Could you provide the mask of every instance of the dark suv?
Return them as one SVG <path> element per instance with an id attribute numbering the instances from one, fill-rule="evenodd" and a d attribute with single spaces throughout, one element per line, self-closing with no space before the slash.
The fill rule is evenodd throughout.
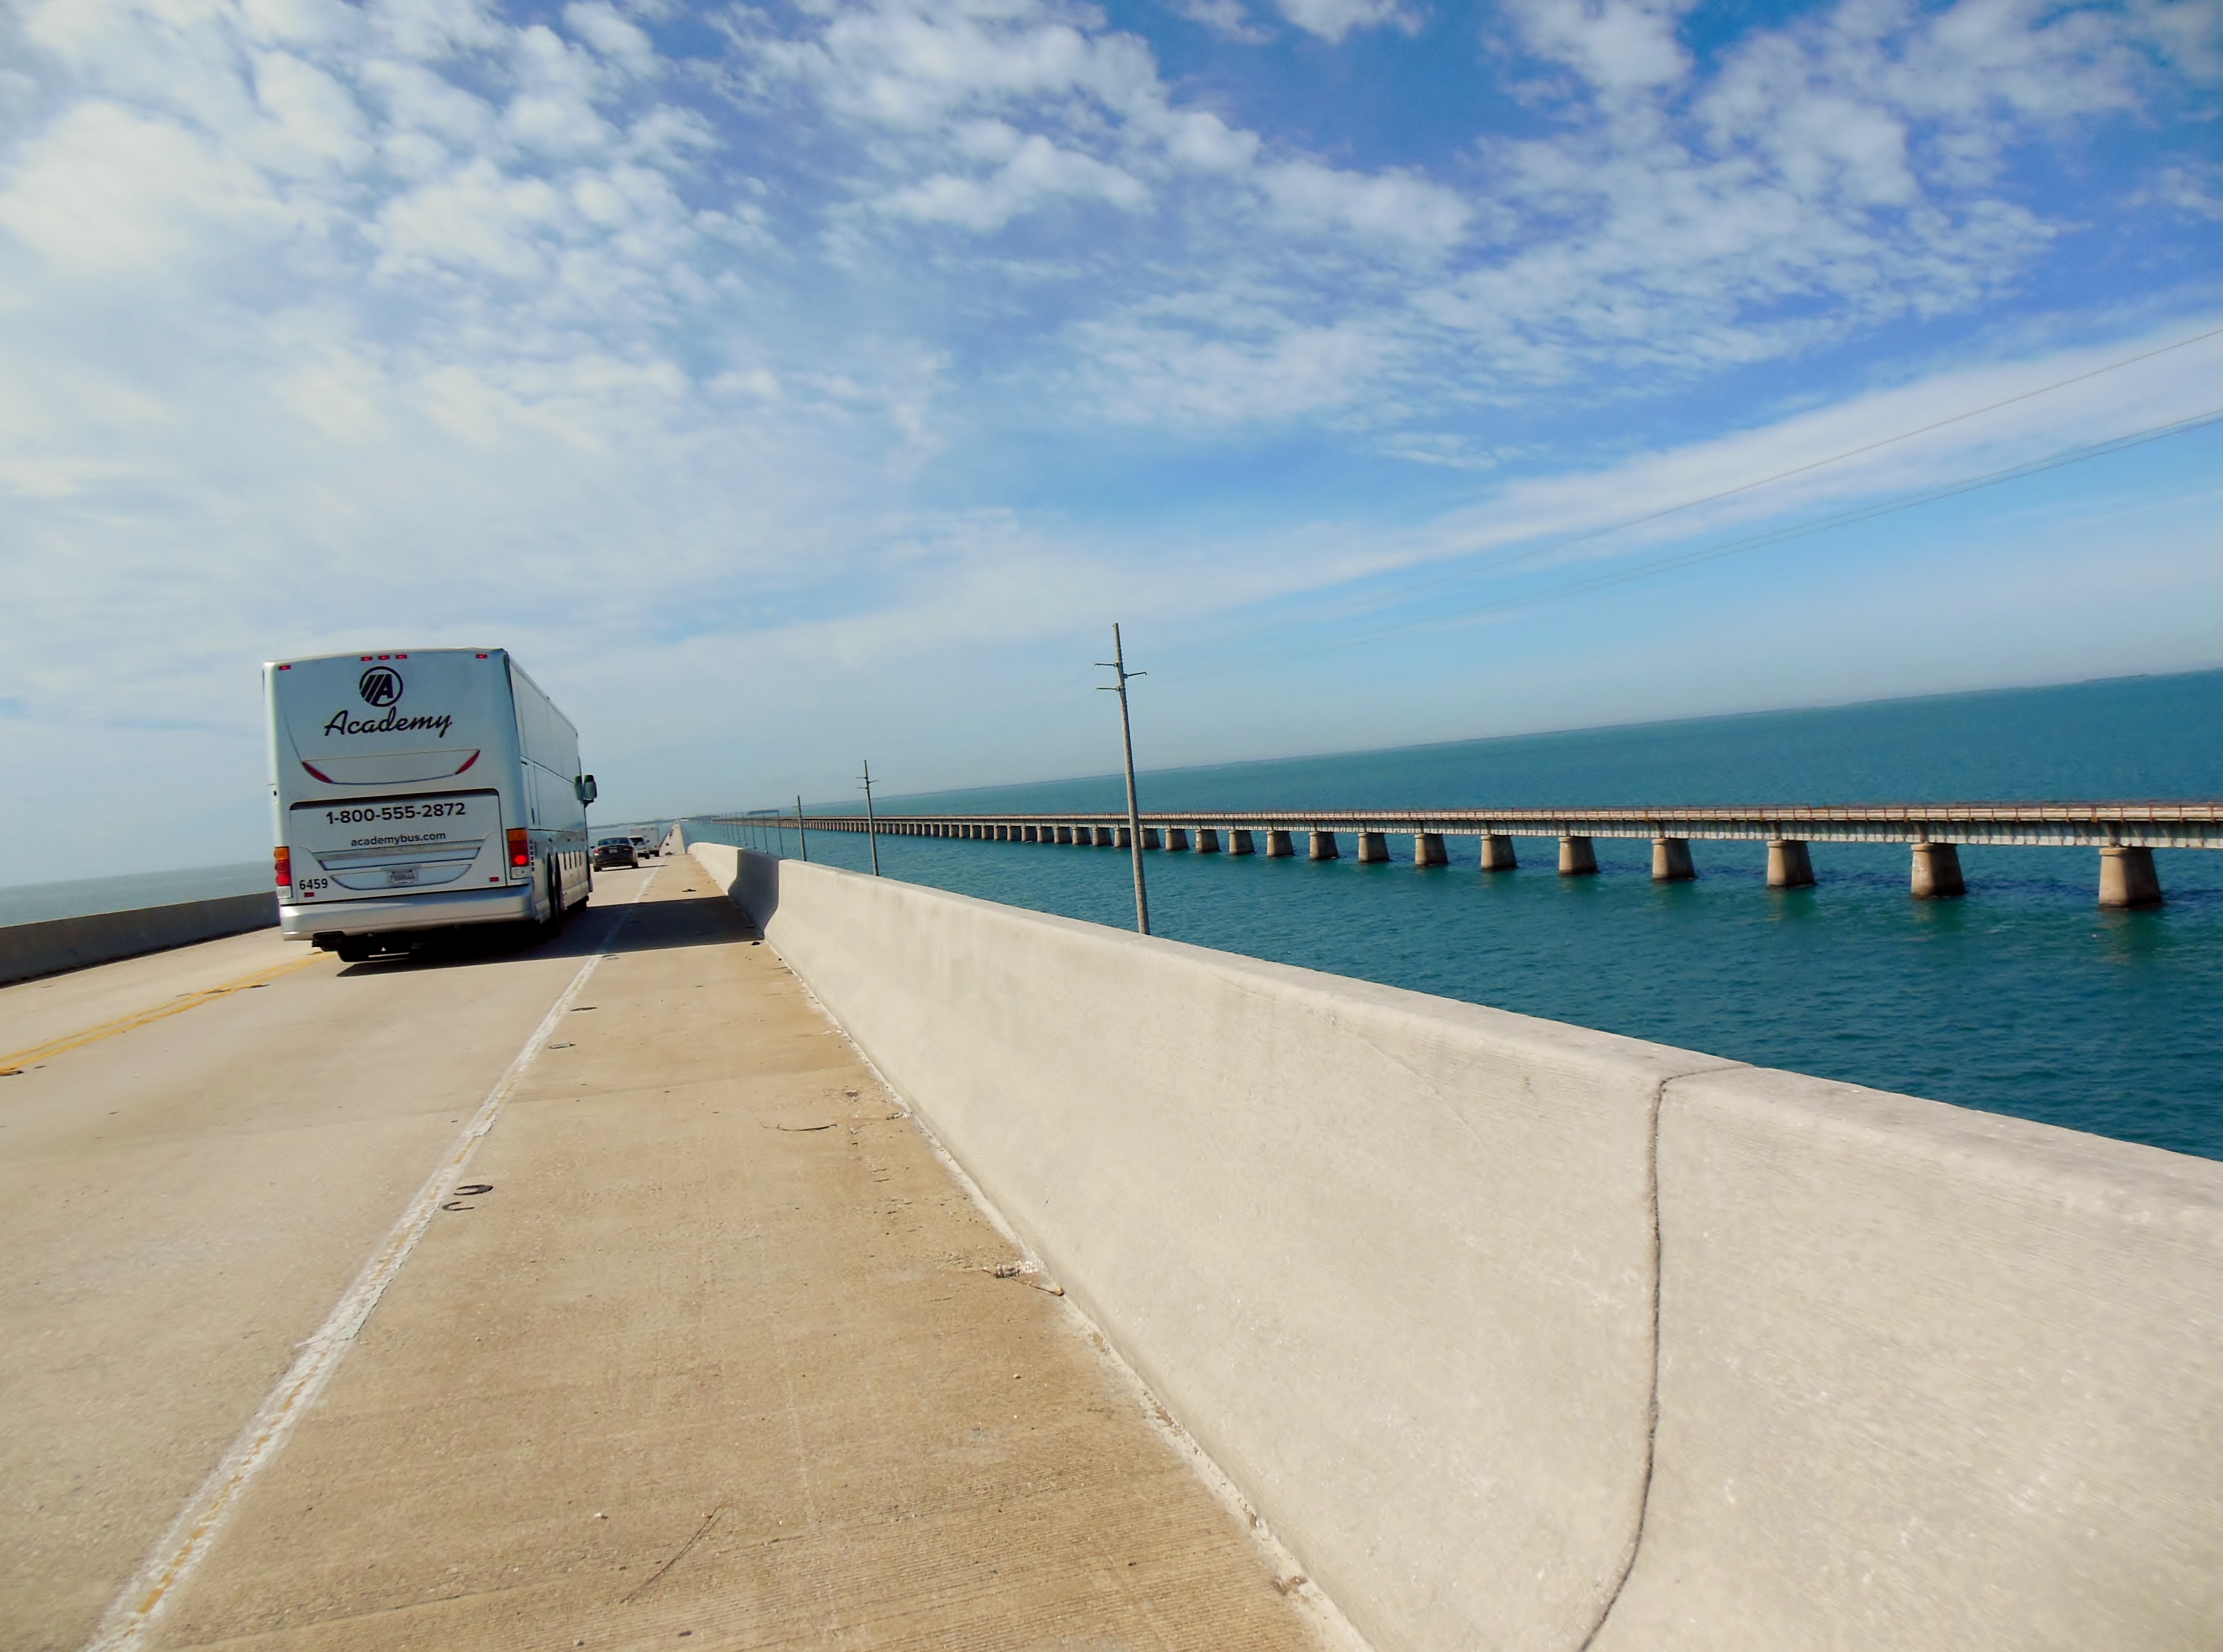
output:
<path id="1" fill-rule="evenodd" d="M 594 844 L 591 853 L 591 867 L 597 871 L 618 867 L 636 867 L 639 864 L 633 843 L 627 838 L 614 837 L 599 841 Z"/>

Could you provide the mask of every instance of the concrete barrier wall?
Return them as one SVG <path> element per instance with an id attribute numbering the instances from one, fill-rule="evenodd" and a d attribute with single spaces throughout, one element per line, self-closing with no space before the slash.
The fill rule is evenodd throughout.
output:
<path id="1" fill-rule="evenodd" d="M 983 1190 L 1379 1649 L 2215 1647 L 2223 1634 L 2223 1166 L 717 846 L 693 851 L 981 1184 Z"/>
<path id="2" fill-rule="evenodd" d="M 51 920 L 0 928 L 0 983 L 55 973 L 274 925 L 279 922 L 275 892 L 206 899 L 143 909 Z"/>
<path id="3" fill-rule="evenodd" d="M 1790 1073 L 1748 1069 L 1678 1081 L 1663 1102 L 1659 1145 L 1662 1354 L 1655 1474 L 1640 1559 L 1597 1652 L 1735 1648 L 2210 1649 L 2223 1647 L 2223 1164 Z"/>

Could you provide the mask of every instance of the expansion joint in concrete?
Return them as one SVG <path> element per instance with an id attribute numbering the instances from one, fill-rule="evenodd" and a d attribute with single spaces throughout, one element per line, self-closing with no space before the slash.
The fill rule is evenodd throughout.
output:
<path id="1" fill-rule="evenodd" d="M 1642 1544 L 1652 1492 L 1659 1420 L 1662 1258 L 1659 1188 L 1659 1129 L 1666 1090 L 1672 1077 L 1653 1084 L 1650 1094 L 1646 1167 L 1649 1228 L 1649 1364 L 1645 1439 L 1634 1521 L 1617 1573 L 1589 1630 L 1578 1644 L 1578 1652 L 1590 1652 L 1603 1630 L 1634 1569 Z"/>

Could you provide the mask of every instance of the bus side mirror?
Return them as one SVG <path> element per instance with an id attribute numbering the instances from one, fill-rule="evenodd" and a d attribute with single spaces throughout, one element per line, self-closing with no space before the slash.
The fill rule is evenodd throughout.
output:
<path id="1" fill-rule="evenodd" d="M 589 774 L 578 778 L 575 782 L 575 788 L 578 799 L 583 805 L 595 804 L 599 795 L 597 784 L 594 776 Z"/>

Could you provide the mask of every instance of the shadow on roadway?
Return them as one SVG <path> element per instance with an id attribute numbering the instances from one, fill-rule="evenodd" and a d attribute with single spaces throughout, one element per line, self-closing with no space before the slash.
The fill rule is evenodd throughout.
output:
<path id="1" fill-rule="evenodd" d="M 600 952 L 619 955 L 761 941 L 757 925 L 706 878 L 692 885 L 679 883 L 672 893 L 634 902 L 614 901 L 605 905 L 599 895 L 570 919 L 557 936 L 543 941 L 507 927 L 488 926 L 487 934 L 459 933 L 403 955 L 350 964 L 338 972 L 341 979 L 415 969 L 478 968 L 534 958 L 585 958 Z M 677 874 L 683 863 L 673 862 L 671 870 Z"/>

